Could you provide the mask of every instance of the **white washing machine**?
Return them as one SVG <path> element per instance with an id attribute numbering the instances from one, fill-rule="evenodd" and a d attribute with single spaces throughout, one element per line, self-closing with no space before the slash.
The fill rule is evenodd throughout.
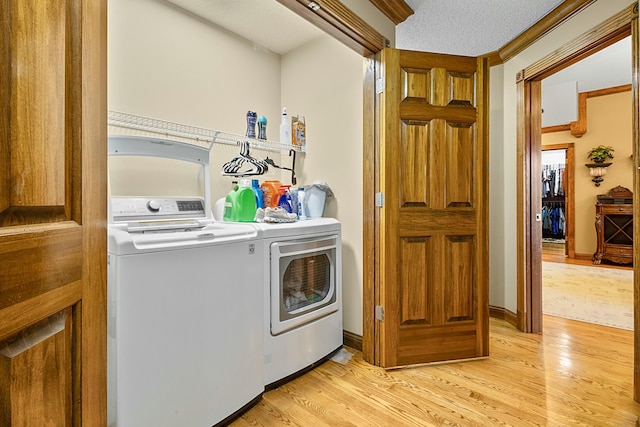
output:
<path id="1" fill-rule="evenodd" d="M 318 218 L 293 223 L 277 224 L 254 224 L 262 233 L 264 240 L 265 266 L 264 335 L 264 375 L 266 389 L 272 389 L 324 361 L 343 345 L 342 309 L 342 265 L 341 224 L 333 218 Z"/>
<path id="2" fill-rule="evenodd" d="M 205 197 L 110 197 L 108 290 L 109 296 L 108 353 L 108 425 L 122 427 L 153 426 L 209 426 L 226 422 L 259 400 L 264 390 L 263 326 L 264 294 L 264 245 L 257 229 L 249 225 L 216 223 L 212 219 L 208 197 L 208 150 L 172 141 L 125 137 L 109 137 L 109 155 L 136 155 L 164 157 L 197 163 L 203 167 Z"/>

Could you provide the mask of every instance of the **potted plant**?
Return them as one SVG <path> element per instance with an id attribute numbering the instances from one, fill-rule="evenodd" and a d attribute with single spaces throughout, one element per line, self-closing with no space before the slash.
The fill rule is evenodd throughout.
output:
<path id="1" fill-rule="evenodd" d="M 605 160 L 614 158 L 612 152 L 615 151 L 611 146 L 598 145 L 600 146 L 595 147 L 590 150 L 587 157 L 595 163 L 603 163 Z"/>

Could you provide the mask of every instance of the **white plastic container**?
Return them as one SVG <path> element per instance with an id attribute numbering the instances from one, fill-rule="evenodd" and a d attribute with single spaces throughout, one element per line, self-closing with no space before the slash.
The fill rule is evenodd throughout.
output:
<path id="1" fill-rule="evenodd" d="M 286 108 L 283 108 L 282 116 L 281 120 L 279 136 L 281 143 L 286 144 L 291 144 L 291 134 L 290 136 L 291 129 L 291 125 L 286 112 Z"/>
<path id="2" fill-rule="evenodd" d="M 315 186 L 311 186 L 309 187 L 305 187 L 305 199 L 306 211 L 308 215 L 308 218 L 319 218 L 323 216 L 325 206 L 326 198 L 326 192 L 319 188 Z"/>
<path id="3" fill-rule="evenodd" d="M 307 210 L 306 193 L 304 187 L 300 187 L 297 192 L 297 194 L 298 216 L 300 220 L 306 220 L 307 218 Z"/>

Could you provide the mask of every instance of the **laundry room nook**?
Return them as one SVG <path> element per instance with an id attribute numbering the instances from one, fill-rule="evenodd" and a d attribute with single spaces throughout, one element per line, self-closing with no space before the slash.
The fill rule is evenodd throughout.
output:
<path id="1" fill-rule="evenodd" d="M 275 52 L 219 26 L 187 9 L 199 3 L 191 1 L 109 1 L 108 122 L 109 144 L 109 306 L 108 408 L 110 426 L 147 425 L 224 425 L 261 399 L 262 393 L 275 388 L 328 359 L 342 347 L 344 333 L 362 336 L 361 208 L 362 192 L 362 57 L 320 31 L 312 31 L 304 44 L 298 39 L 287 51 Z M 310 27 L 288 9 L 276 4 L 295 24 Z M 180 341 L 179 348 L 167 348 L 167 342 Z M 283 137 L 281 123 L 286 123 L 288 136 Z"/>

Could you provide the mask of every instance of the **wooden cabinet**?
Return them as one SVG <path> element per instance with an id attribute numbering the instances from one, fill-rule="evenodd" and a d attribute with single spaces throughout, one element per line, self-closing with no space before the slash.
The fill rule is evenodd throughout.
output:
<path id="1" fill-rule="evenodd" d="M 628 264 L 633 262 L 633 215 L 632 192 L 625 188 L 618 185 L 608 193 L 597 197 L 595 226 L 597 235 L 597 249 L 593 256 L 593 264 L 599 264 L 604 259 L 620 264 Z"/>

